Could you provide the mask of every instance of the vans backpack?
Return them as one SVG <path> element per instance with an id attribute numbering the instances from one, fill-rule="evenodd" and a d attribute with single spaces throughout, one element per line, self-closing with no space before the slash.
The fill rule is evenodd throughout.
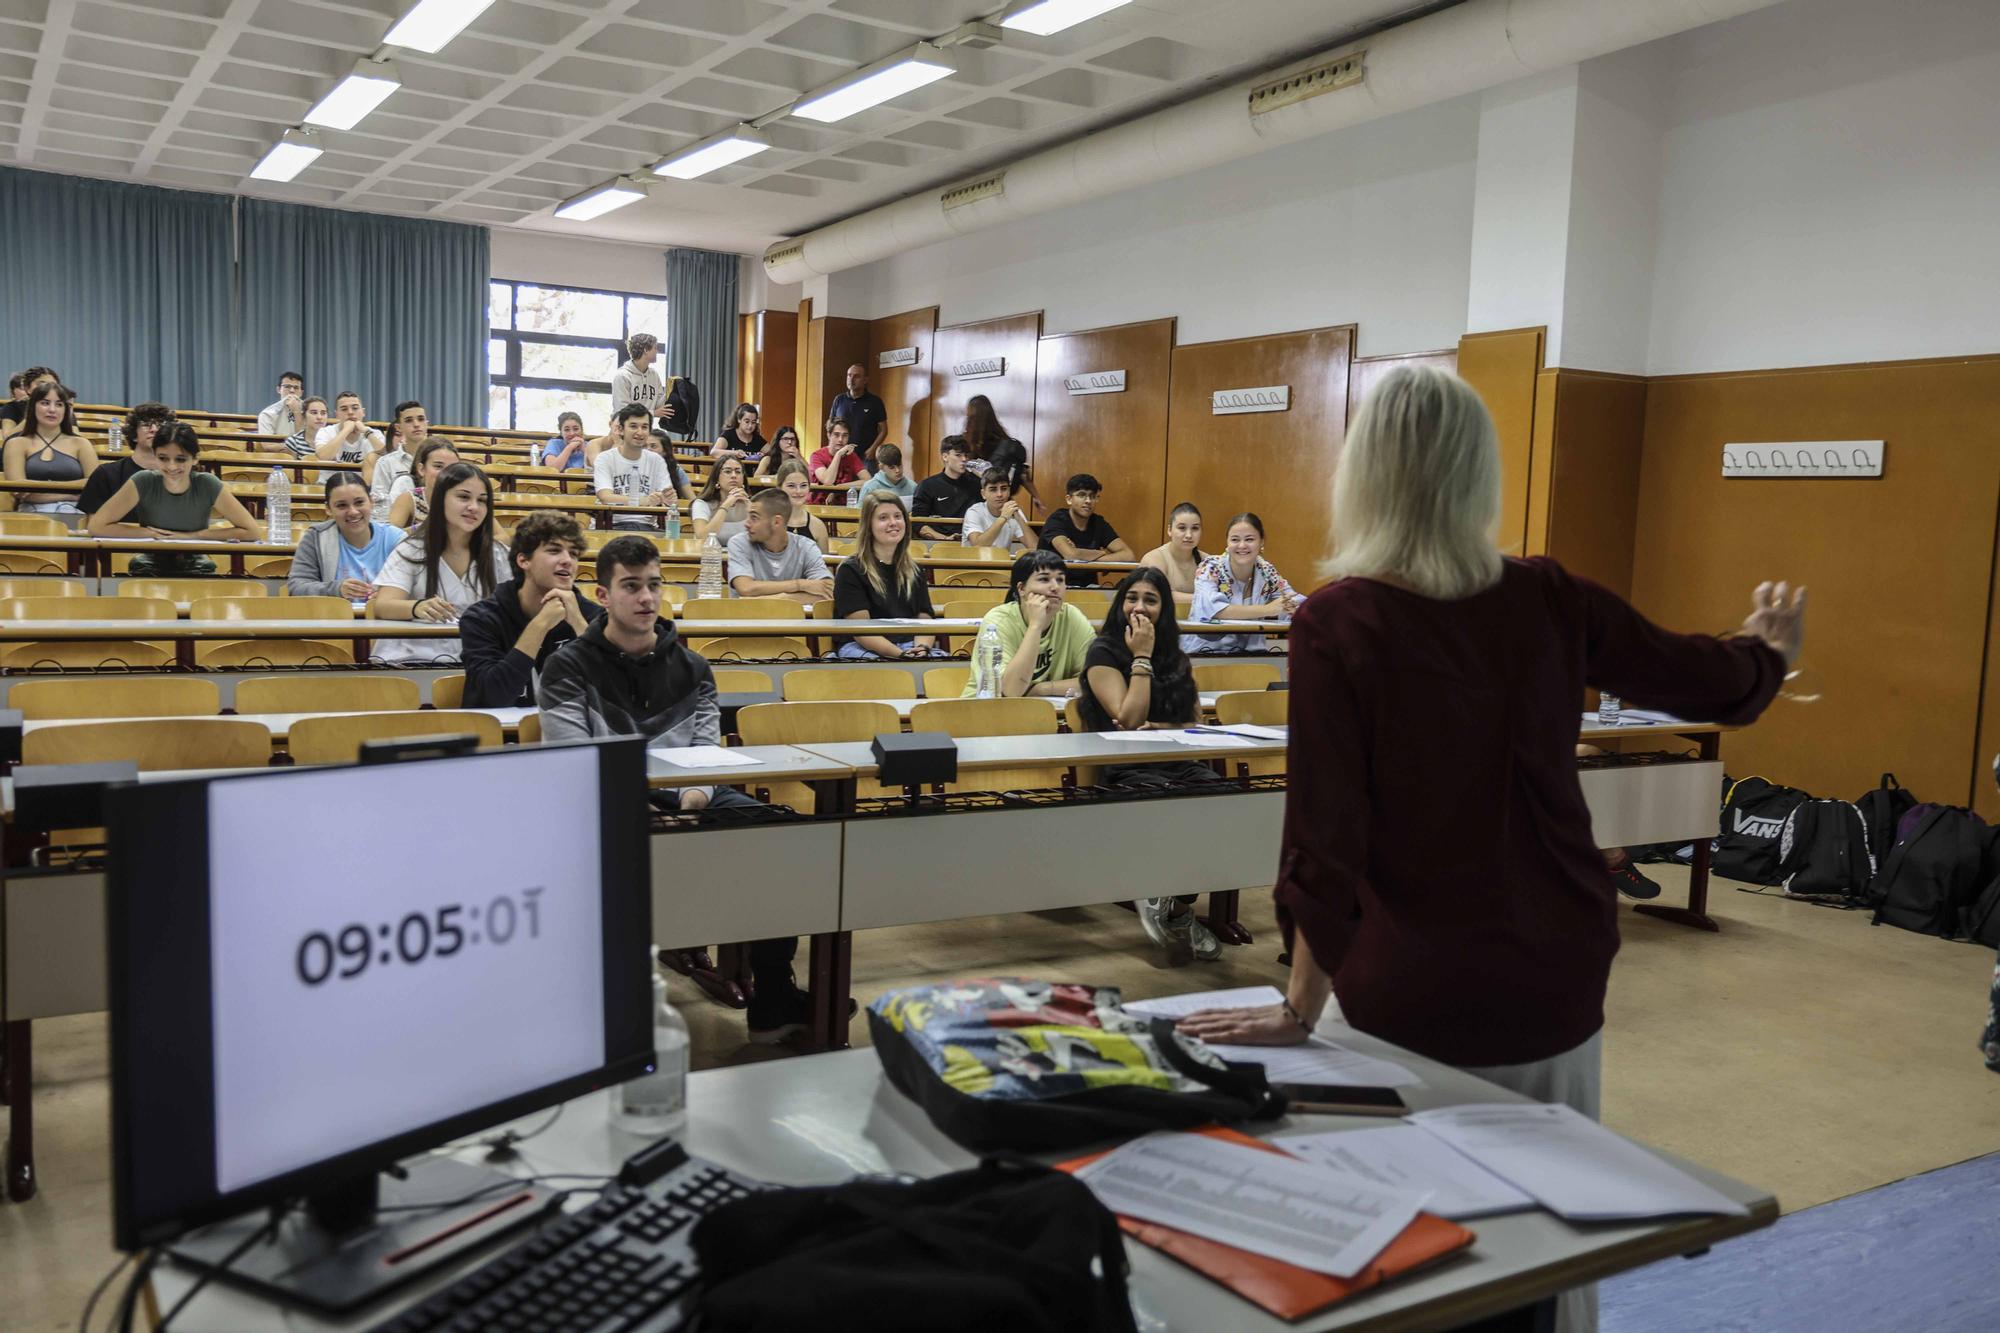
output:
<path id="1" fill-rule="evenodd" d="M 890 1083 L 916 1102 L 943 1133 L 969 1149 L 1066 1150 L 1168 1129 L 1278 1117 L 1287 1102 L 1266 1083 L 1263 1065 L 1225 1063 L 1194 1039 L 1178 1034 L 1170 1021 L 1125 1012 L 1117 989 L 1006 978 L 982 978 L 899 989 L 880 996 L 867 1010 L 872 1043 Z"/>
<path id="2" fill-rule="evenodd" d="M 1971 907 L 1989 878 L 1986 873 L 1988 832 L 1981 817 L 1961 808 L 1921 803 L 1904 814 L 1899 822 L 1897 840 L 1878 871 L 1871 893 L 1878 905 L 1873 921 L 1931 935 L 1950 936 L 1958 930 L 1961 914 Z"/>
<path id="3" fill-rule="evenodd" d="M 1855 804 L 1867 829 L 1869 848 L 1874 858 L 1879 862 L 1893 846 L 1898 822 L 1917 802 L 1913 794 L 1901 787 L 1893 773 L 1883 773 L 1879 786 L 1860 797 Z"/>
<path id="4" fill-rule="evenodd" d="M 1857 906 L 1868 904 L 1877 865 L 1870 848 L 1865 820 L 1855 804 L 1833 799 L 1814 799 L 1799 803 L 1785 819 L 1780 836 L 1780 870 L 1787 896 L 1815 901 Z"/>
<path id="5" fill-rule="evenodd" d="M 1721 877 L 1767 885 L 1776 884 L 1784 877 L 1780 870 L 1782 832 L 1787 818 L 1795 808 L 1812 798 L 1802 790 L 1773 784 L 1759 776 L 1730 782 L 1724 793 L 1719 832 L 1712 846 L 1711 872 Z"/>

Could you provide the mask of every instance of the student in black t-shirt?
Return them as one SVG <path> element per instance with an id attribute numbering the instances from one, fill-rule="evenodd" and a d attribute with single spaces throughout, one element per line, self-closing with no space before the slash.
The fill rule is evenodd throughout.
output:
<path id="1" fill-rule="evenodd" d="M 916 518 L 932 517 L 962 519 L 966 511 L 980 499 L 979 478 L 968 470 L 969 447 L 963 436 L 948 436 L 940 444 L 941 472 L 920 482 L 911 498 L 911 514 Z M 954 525 L 947 528 L 927 526 L 920 532 L 924 537 L 943 540 L 963 540 L 960 528 Z"/>
<path id="2" fill-rule="evenodd" d="M 165 425 L 174 420 L 172 409 L 159 401 L 136 404 L 126 415 L 124 430 L 129 452 L 103 461 L 90 475 L 77 501 L 78 509 L 86 515 L 94 513 L 136 472 L 156 470 L 157 465 L 153 450 L 154 439 Z"/>
<path id="3" fill-rule="evenodd" d="M 928 585 L 910 550 L 909 522 L 895 494 L 879 492 L 865 496 L 860 509 L 860 528 L 865 535 L 855 554 L 841 563 L 833 582 L 834 613 L 839 619 L 934 619 Z M 841 639 L 837 656 L 852 659 L 892 659 L 941 655 L 933 635 L 892 638 L 873 634 Z"/>
<path id="4" fill-rule="evenodd" d="M 1066 483 L 1067 508 L 1058 510 L 1043 523 L 1042 544 L 1057 551 L 1071 566 L 1069 580 L 1070 586 L 1095 586 L 1095 576 L 1074 566 L 1099 561 L 1134 561 L 1138 557 L 1108 521 L 1094 511 L 1102 490 L 1097 478 L 1089 474 L 1075 474 Z"/>

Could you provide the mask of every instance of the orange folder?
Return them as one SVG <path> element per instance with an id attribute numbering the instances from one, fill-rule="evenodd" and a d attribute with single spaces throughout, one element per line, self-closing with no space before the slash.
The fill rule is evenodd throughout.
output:
<path id="1" fill-rule="evenodd" d="M 1281 1319 L 1299 1319 L 1471 1246 L 1476 1234 L 1461 1225 L 1428 1213 L 1421 1213 L 1354 1279 L 1341 1279 L 1155 1223 L 1119 1215 L 1119 1225 L 1127 1234 L 1185 1264 Z M 1285 1155 L 1279 1146 L 1217 1125 L 1196 1132 L 1228 1142 Z M 1059 1169 L 1072 1172 L 1105 1154 L 1098 1153 L 1057 1164 Z"/>

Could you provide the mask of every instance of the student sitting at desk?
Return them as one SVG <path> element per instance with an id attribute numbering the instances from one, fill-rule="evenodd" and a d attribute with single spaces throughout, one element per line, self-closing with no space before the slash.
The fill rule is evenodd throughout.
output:
<path id="1" fill-rule="evenodd" d="M 753 461 L 766 450 L 768 443 L 759 431 L 760 413 L 756 404 L 745 402 L 738 405 L 710 451 L 712 459 L 733 458 L 744 461 L 746 467 L 754 466 Z"/>
<path id="2" fill-rule="evenodd" d="M 303 417 L 299 428 L 285 439 L 281 447 L 295 458 L 316 457 L 316 448 L 313 442 L 320 431 L 327 426 L 330 413 L 327 401 L 322 397 L 313 394 L 302 401 Z"/>
<path id="3" fill-rule="evenodd" d="M 646 539 L 629 535 L 609 541 L 597 554 L 597 596 L 606 613 L 546 660 L 538 690 L 544 737 L 552 742 L 607 736 L 644 736 L 650 746 L 675 747 L 721 744 L 720 709 L 710 664 L 679 641 L 674 623 L 659 617 L 662 584 L 658 550 Z M 756 941 L 747 948 L 755 989 L 746 1014 L 751 1041 L 773 1044 L 806 1030 L 811 1014 L 810 996 L 796 986 L 792 966 L 798 941 L 788 938 Z M 656 791 L 655 804 L 682 811 L 757 805 L 732 787 L 691 787 Z"/>
<path id="4" fill-rule="evenodd" d="M 911 514 L 918 519 L 929 517 L 960 519 L 980 497 L 979 479 L 968 470 L 969 446 L 961 436 L 950 436 L 940 443 L 940 472 L 918 484 L 911 498 Z M 921 536 L 932 539 L 961 540 L 961 524 L 947 527 L 923 526 L 920 531 Z"/>
<path id="5" fill-rule="evenodd" d="M 1615 594 L 1544 559 L 1503 559 L 1492 539 L 1501 511 L 1498 436 L 1480 397 L 1458 377 L 1425 367 L 1398 367 L 1385 375 L 1350 425 L 1333 480 L 1331 577 L 1301 608 L 1293 625 L 1290 766 L 1275 902 L 1294 963 L 1282 1005 L 1201 1013 L 1181 1020 L 1183 1031 L 1219 1043 L 1288 1044 L 1304 1041 L 1335 998 L 1351 1026 L 1542 1101 L 1562 1102 L 1595 1119 L 1599 1108 L 1602 1025 L 1610 964 L 1619 944 L 1616 902 L 1594 839 L 1574 754 L 1586 686 L 1683 717 L 1748 724 L 1766 708 L 1802 647 L 1804 592 L 1762 585 L 1737 636 L 1675 635 L 1650 623 Z M 1565 1322 L 1595 1323 L 1585 1292 L 1570 1293 Z"/>
<path id="6" fill-rule="evenodd" d="M 1199 694 L 1188 657 L 1179 647 L 1171 585 L 1161 570 L 1146 568 L 1129 573 L 1118 585 L 1103 626 L 1086 651 L 1078 710 L 1084 725 L 1096 732 L 1186 727 L 1199 722 Z M 1218 938 L 1194 918 L 1194 896 L 1143 898 L 1134 904 L 1147 937 L 1175 958 L 1219 959 L 1223 948 Z M 1156 788 L 1219 780 L 1212 768 L 1195 759 L 1107 766 L 1101 771 L 1104 785 Z"/>
<path id="7" fill-rule="evenodd" d="M 1189 620 L 1203 622 L 1235 620 L 1289 620 L 1298 604 L 1304 600 L 1262 554 L 1265 540 L 1262 520 L 1254 513 L 1245 512 L 1229 520 L 1226 553 L 1204 560 L 1196 573 L 1194 603 Z M 1248 633 L 1232 635 L 1182 635 L 1182 650 L 1189 652 L 1259 652 L 1268 647 L 1262 634 Z"/>
<path id="8" fill-rule="evenodd" d="M 392 484 L 387 516 L 390 524 L 412 533 L 419 531 L 427 518 L 432 490 L 443 470 L 461 460 L 452 445 L 443 439 L 428 440 L 418 449 L 412 471 Z"/>
<path id="9" fill-rule="evenodd" d="M 910 550 L 909 521 L 900 501 L 893 493 L 875 493 L 862 500 L 859 525 L 867 536 L 854 556 L 841 563 L 833 581 L 834 615 L 842 619 L 934 619 L 928 586 Z M 852 659 L 896 659 L 940 654 L 934 635 L 889 637 L 870 635 L 840 639 L 837 656 Z"/>
<path id="10" fill-rule="evenodd" d="M 375 583 L 391 552 L 408 536 L 401 528 L 373 521 L 373 501 L 358 472 L 335 471 L 324 474 L 324 501 L 331 517 L 309 527 L 299 539 L 287 580 L 288 591 L 294 596 L 340 596 L 352 602 L 366 602 L 375 592 Z"/>
<path id="11" fill-rule="evenodd" d="M 78 508 L 86 515 L 94 513 L 129 479 L 138 472 L 156 470 L 153 444 L 160 430 L 174 418 L 173 410 L 165 404 L 157 402 L 143 402 L 130 409 L 125 420 L 125 436 L 129 451 L 102 462 L 90 475 L 77 499 Z"/>
<path id="12" fill-rule="evenodd" d="M 1105 518 L 1095 512 L 1103 488 L 1096 477 L 1089 474 L 1078 474 L 1069 478 L 1065 488 L 1067 507 L 1056 511 L 1044 521 L 1040 539 L 1068 563 L 1085 564 L 1100 561 L 1134 561 L 1137 555 Z M 1073 571 L 1072 580 L 1080 587 L 1096 587 L 1096 576 L 1087 570 Z"/>
<path id="13" fill-rule="evenodd" d="M 587 629 L 591 620 L 603 613 L 595 604 L 582 602 L 575 593 L 575 573 L 586 548 L 580 524 L 568 513 L 541 511 L 527 515 L 512 531 L 511 552 L 516 578 L 497 586 L 491 595 L 467 608 L 460 619 L 461 654 L 465 670 L 463 706 L 473 708 L 499 708 L 533 704 L 535 675 L 557 649 Z"/>
<path id="14" fill-rule="evenodd" d="M 963 542 L 967 545 L 1000 547 L 1016 554 L 1040 547 L 1039 538 L 1012 497 L 1012 488 L 1006 470 L 995 468 L 987 471 L 982 480 L 982 500 L 967 510 L 962 521 Z"/>
<path id="15" fill-rule="evenodd" d="M 509 577 L 508 548 L 495 537 L 491 485 L 483 470 L 462 461 L 444 469 L 433 489 L 434 522 L 396 547 L 380 574 L 368 613 L 372 619 L 450 623 Z M 374 646 L 374 658 L 391 664 L 458 660 L 462 646 L 456 638 L 379 639 Z"/>
<path id="16" fill-rule="evenodd" d="M 791 503 L 784 492 L 767 488 L 750 500 L 745 530 L 731 539 L 726 550 L 731 588 L 738 597 L 788 598 L 807 602 L 826 598 L 832 595 L 833 581 L 817 545 L 788 531 Z"/>
<path id="17" fill-rule="evenodd" d="M 1039 695 L 1066 697 L 1078 693 L 1085 654 L 1097 632 L 1079 609 L 1064 602 L 1066 571 L 1062 557 L 1045 548 L 1025 553 L 1012 564 L 1006 601 L 984 615 L 973 652 L 972 669 L 961 697 Z M 997 637 L 999 680 L 992 680 L 995 665 L 987 660 L 988 629 Z"/>
<path id="18" fill-rule="evenodd" d="M 80 431 L 73 410 L 74 392 L 56 381 L 45 379 L 34 384 L 23 403 L 26 419 L 20 428 L 8 435 L 0 454 L 8 481 L 80 482 L 98 467 L 98 459 L 93 447 Z M 15 497 L 18 512 L 67 513 L 79 512 L 75 496 L 61 492 L 32 492 Z"/>
<path id="19" fill-rule="evenodd" d="M 586 458 L 587 440 L 580 415 L 572 411 L 565 411 L 558 416 L 558 436 L 547 441 L 542 452 L 541 466 L 561 470 L 580 470 L 586 468 L 592 460 Z"/>
<path id="20" fill-rule="evenodd" d="M 809 467 L 817 488 L 813 494 L 813 502 L 826 505 L 839 505 L 847 503 L 846 492 L 869 478 L 857 445 L 849 436 L 849 428 L 843 420 L 828 420 L 823 429 L 824 445 L 810 457 Z"/>
<path id="21" fill-rule="evenodd" d="M 777 487 L 791 501 L 792 519 L 787 525 L 787 531 L 797 536 L 809 539 L 824 553 L 829 547 L 829 531 L 824 521 L 810 512 L 810 483 L 807 470 L 803 463 L 788 463 L 779 468 L 774 479 Z"/>
<path id="22" fill-rule="evenodd" d="M 261 542 L 265 531 L 216 475 L 193 472 L 201 441 L 191 425 L 175 420 L 161 428 L 153 443 L 157 470 L 135 473 L 87 521 L 88 533 L 95 537 L 147 537 Z M 136 575 L 186 575 L 214 573 L 216 564 L 206 556 L 182 551 L 134 554 L 129 571 Z M 218 515 L 232 525 L 224 529 L 210 528 L 210 521 Z"/>
<path id="23" fill-rule="evenodd" d="M 1166 542 L 1141 556 L 1141 562 L 1164 572 L 1173 588 L 1176 607 L 1193 607 L 1195 582 L 1201 564 L 1208 558 L 1199 549 L 1203 528 L 1201 512 L 1193 503 L 1184 501 L 1176 505 L 1171 512 Z"/>
<path id="24" fill-rule="evenodd" d="M 706 484 L 692 505 L 693 536 L 699 544 L 712 535 L 726 547 L 733 538 L 744 530 L 748 512 L 748 493 L 744 477 L 744 464 L 737 458 L 726 458 L 714 464 Z"/>
<path id="25" fill-rule="evenodd" d="M 916 483 L 907 476 L 902 448 L 892 443 L 884 443 L 877 448 L 875 458 L 877 470 L 863 485 L 860 492 L 862 500 L 878 492 L 887 492 L 899 498 L 907 509 L 916 490 Z"/>
<path id="26" fill-rule="evenodd" d="M 789 424 L 778 428 L 763 452 L 757 459 L 752 477 L 774 477 L 779 470 L 788 464 L 797 463 L 803 470 L 807 461 L 801 451 L 800 436 L 796 428 Z"/>

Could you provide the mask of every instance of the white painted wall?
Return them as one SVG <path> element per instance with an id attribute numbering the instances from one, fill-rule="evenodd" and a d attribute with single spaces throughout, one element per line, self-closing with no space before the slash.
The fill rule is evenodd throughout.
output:
<path id="1" fill-rule="evenodd" d="M 491 228 L 491 276 L 496 278 L 664 296 L 666 292 L 666 264 L 664 247 L 635 245 L 531 231 Z"/>
<path id="2" fill-rule="evenodd" d="M 1797 0 L 1674 39 L 1650 322 L 1649 369 L 1657 374 L 2000 352 L 2000 5 L 1990 0 Z"/>
<path id="3" fill-rule="evenodd" d="M 1178 315 L 1180 342 L 1201 342 L 1355 321 L 1362 355 L 1453 347 L 1464 330 L 1474 170 L 1479 124 L 1478 98 L 1466 98 L 1406 113 L 1190 175 L 943 243 L 834 276 L 829 292 L 831 312 L 873 318 L 936 303 L 943 323 L 960 323 L 1041 308 L 1051 333 Z"/>
<path id="4" fill-rule="evenodd" d="M 1481 94 L 1467 302 L 1463 332 L 1484 332 L 1547 325 L 1546 359 L 1560 365 L 1563 306 L 1579 101 L 1578 67 L 1568 66 L 1491 89 Z"/>

